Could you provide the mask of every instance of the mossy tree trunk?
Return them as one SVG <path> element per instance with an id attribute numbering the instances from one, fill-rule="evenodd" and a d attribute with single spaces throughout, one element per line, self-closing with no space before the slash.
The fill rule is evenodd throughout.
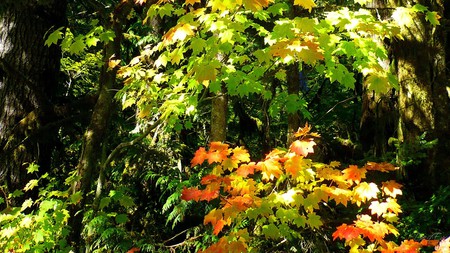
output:
<path id="1" fill-rule="evenodd" d="M 406 145 L 413 143 L 423 132 L 427 132 L 427 140 L 438 139 L 438 144 L 428 151 L 426 160 L 418 166 L 404 169 L 408 177 L 408 181 L 421 195 L 426 195 L 440 185 L 448 185 L 450 178 L 450 157 L 448 153 L 450 149 L 450 119 L 448 115 L 450 107 L 450 101 L 447 91 L 449 84 L 447 71 L 448 57 L 446 53 L 448 33 L 445 26 L 433 27 L 425 18 L 424 14 L 419 13 L 414 15 L 413 23 L 400 29 L 404 40 L 395 41 L 393 49 L 397 63 L 398 78 L 400 86 L 399 95 L 399 140 Z M 430 10 L 435 11 L 442 17 L 441 21 L 442 25 L 448 22 L 449 14 L 440 1 L 418 1 L 421 5 L 429 6 Z M 394 4 L 400 7 L 405 1 L 399 1 Z"/>
<path id="2" fill-rule="evenodd" d="M 59 79 L 59 63 L 61 55 L 59 47 L 55 46 L 48 47 L 44 45 L 45 35 L 55 29 L 64 25 L 66 12 L 66 0 L 52 0 L 46 1 L 30 0 L 18 1 L 2 0 L 0 4 L 0 184 L 6 183 L 13 190 L 22 187 L 27 181 L 26 167 L 33 162 L 41 166 L 41 173 L 47 171 L 51 165 L 51 154 L 55 143 L 56 131 L 49 129 L 41 130 L 54 119 L 53 104 L 61 83 Z"/>

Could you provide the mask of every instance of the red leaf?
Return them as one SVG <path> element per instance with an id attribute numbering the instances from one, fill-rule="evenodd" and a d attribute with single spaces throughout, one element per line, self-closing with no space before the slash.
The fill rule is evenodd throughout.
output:
<path id="1" fill-rule="evenodd" d="M 305 157 L 310 153 L 314 153 L 314 151 L 313 147 L 316 143 L 311 139 L 310 139 L 306 141 L 302 140 L 297 140 L 292 143 L 290 147 L 290 150 L 294 152 L 298 155 L 304 156 Z"/>
<path id="2" fill-rule="evenodd" d="M 131 249 L 127 251 L 127 253 L 131 253 L 140 252 L 140 249 L 136 247 L 135 247 L 131 248 Z"/>
<path id="3" fill-rule="evenodd" d="M 202 194 L 202 191 L 196 188 L 183 188 L 181 198 L 183 200 L 188 201 L 190 200 L 199 201 Z"/>
<path id="4" fill-rule="evenodd" d="M 333 240 L 336 240 L 337 238 L 344 239 L 347 241 L 349 241 L 359 237 L 362 233 L 363 232 L 362 229 L 358 228 L 353 225 L 342 224 L 342 225 L 338 227 L 336 231 L 332 234 L 333 238 Z"/>

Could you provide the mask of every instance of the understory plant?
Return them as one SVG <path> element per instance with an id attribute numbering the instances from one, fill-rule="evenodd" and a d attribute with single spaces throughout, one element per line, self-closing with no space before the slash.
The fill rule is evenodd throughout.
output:
<path id="1" fill-rule="evenodd" d="M 350 252 L 418 252 L 421 247 L 436 246 L 439 241 L 427 240 L 418 241 L 410 240 L 396 241 L 400 233 L 396 227 L 402 210 L 396 199 L 402 194 L 401 185 L 393 180 L 377 180 L 379 173 L 388 173 L 398 169 L 391 164 L 369 162 L 361 167 L 353 164 L 341 170 L 339 161 L 326 164 L 313 161 L 306 156 L 314 152 L 315 138 L 319 137 L 317 133 L 310 132 L 311 128 L 307 125 L 296 133 L 297 140 L 292 143 L 288 149 L 273 149 L 262 161 L 252 162 L 248 153 L 243 147 L 230 148 L 228 144 L 213 141 L 208 148 L 200 147 L 191 162 L 191 167 L 210 167 L 210 173 L 202 178 L 199 185 L 183 189 L 181 199 L 187 201 L 208 202 L 213 208 L 204 218 L 204 225 L 210 225 L 210 232 L 216 236 L 216 241 L 199 252 L 287 252 L 314 252 L 313 248 L 305 249 L 307 239 L 315 242 L 315 252 L 328 252 L 345 251 L 344 248 Z M 340 247 L 338 241 L 343 241 L 344 245 Z M 328 241 L 331 233 L 333 242 Z M 311 240 L 312 233 L 316 237 Z"/>

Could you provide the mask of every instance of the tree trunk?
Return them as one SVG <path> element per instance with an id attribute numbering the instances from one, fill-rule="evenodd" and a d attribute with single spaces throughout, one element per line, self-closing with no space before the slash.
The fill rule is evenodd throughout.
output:
<path id="1" fill-rule="evenodd" d="M 300 83 L 298 63 L 294 63 L 287 67 L 287 85 L 288 95 L 299 95 L 300 89 Z M 301 122 L 301 118 L 299 112 L 297 111 L 293 113 L 288 113 L 287 117 L 288 119 L 287 140 L 286 144 L 288 148 L 292 142 L 296 140 L 294 135 L 298 130 L 300 126 Z"/>
<path id="2" fill-rule="evenodd" d="M 448 87 L 446 47 L 447 47 L 445 26 L 432 27 L 423 14 L 417 13 L 414 17 L 413 23 L 409 26 L 401 27 L 404 40 L 397 41 L 394 45 L 394 51 L 397 64 L 398 77 L 400 85 L 399 98 L 400 119 L 399 128 L 399 140 L 407 145 L 412 143 L 424 132 L 428 132 L 427 139 L 438 139 L 438 145 L 429 150 L 427 159 L 421 165 L 410 168 L 405 168 L 409 183 L 413 185 L 419 193 L 425 196 L 429 194 L 440 185 L 447 185 L 450 179 L 450 158 L 448 154 L 450 147 L 450 118 L 448 114 L 450 107 L 450 101 L 446 91 Z M 422 5 L 429 6 L 431 10 L 436 11 L 442 18 L 441 23 L 447 23 L 448 11 L 444 13 L 444 6 L 434 2 L 430 7 L 430 1 L 418 1 Z"/>
<path id="3" fill-rule="evenodd" d="M 123 1 L 114 8 L 111 18 L 106 11 L 104 14 L 102 10 L 97 10 L 102 14 L 102 24 L 105 28 L 114 30 L 115 36 L 114 40 L 104 45 L 103 54 L 103 64 L 99 79 L 98 99 L 94 107 L 89 125 L 86 130 L 83 139 L 82 150 L 77 167 L 77 173 L 80 179 L 73 187 L 73 192 L 80 191 L 83 197 L 79 204 L 73 207 L 71 217 L 72 234 L 71 238 L 72 242 L 80 251 L 87 245 L 86 252 L 90 251 L 88 241 L 85 246 L 81 243 L 82 224 L 83 212 L 77 213 L 83 210 L 87 201 L 87 195 L 93 188 L 92 186 L 94 181 L 98 176 L 100 165 L 101 150 L 107 142 L 104 141 L 107 134 L 108 125 L 114 105 L 114 94 L 117 89 L 116 84 L 116 77 L 119 66 L 110 67 L 111 61 L 117 61 L 121 59 L 121 48 L 123 35 L 122 32 L 126 18 L 132 10 L 133 4 L 133 0 Z"/>
<path id="4" fill-rule="evenodd" d="M 211 122 L 211 126 L 210 141 L 225 141 L 227 133 L 227 122 L 228 100 L 228 95 L 224 92 L 219 92 L 212 100 Z"/>
<path id="5" fill-rule="evenodd" d="M 39 1 L 35 0 L 21 1 L 3 0 L 0 4 L 0 153 L 0 183 L 6 182 L 11 189 L 21 188 L 27 181 L 26 167 L 33 162 L 41 166 L 41 173 L 49 169 L 52 150 L 54 146 L 54 139 L 57 134 L 53 131 L 38 131 L 53 119 L 52 106 L 60 83 L 58 79 L 61 53 L 59 47 L 55 46 L 48 47 L 44 45 L 45 35 L 53 29 L 64 25 L 65 19 L 66 1 L 59 0 Z"/>

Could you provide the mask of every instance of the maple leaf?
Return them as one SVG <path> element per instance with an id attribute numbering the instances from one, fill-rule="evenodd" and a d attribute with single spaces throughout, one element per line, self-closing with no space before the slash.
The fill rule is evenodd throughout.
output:
<path id="1" fill-rule="evenodd" d="M 128 253 L 131 253 L 140 252 L 140 248 L 134 247 L 130 249 L 126 252 Z"/>
<path id="2" fill-rule="evenodd" d="M 257 11 L 262 9 L 263 8 L 268 6 L 269 2 L 273 2 L 273 0 L 269 1 L 270 0 L 242 0 L 242 3 L 246 9 L 248 9 L 252 11 Z M 239 3 L 240 1 L 241 0 L 236 1 Z"/>
<path id="3" fill-rule="evenodd" d="M 343 175 L 343 179 L 348 181 L 351 184 L 349 185 L 353 185 L 353 183 L 359 184 L 361 181 L 361 179 L 365 178 L 366 171 L 367 170 L 363 168 L 359 169 L 358 166 L 354 165 L 350 165 L 347 169 L 345 169 L 342 171 Z"/>
<path id="4" fill-rule="evenodd" d="M 223 210 L 213 209 L 204 217 L 204 224 L 206 225 L 210 222 L 213 227 L 213 233 L 216 235 L 218 235 L 223 228 L 226 223 L 224 219 L 223 218 Z"/>
<path id="5" fill-rule="evenodd" d="M 329 197 L 336 202 L 336 205 L 341 204 L 345 206 L 347 206 L 347 203 L 352 193 L 350 190 L 348 190 L 334 187 L 329 189 L 325 191 L 328 192 Z"/>
<path id="6" fill-rule="evenodd" d="M 210 201 L 219 197 L 219 189 L 209 189 L 208 186 L 205 190 L 201 191 L 201 194 L 199 200 L 204 200 L 209 202 Z M 212 188 L 217 188 L 215 187 L 209 187 Z"/>
<path id="7" fill-rule="evenodd" d="M 313 146 L 317 144 L 312 140 L 314 139 L 309 139 L 308 141 L 302 140 L 297 140 L 293 142 L 290 146 L 290 150 L 298 155 L 304 156 L 305 157 L 310 153 L 314 153 L 314 151 Z"/>
<path id="8" fill-rule="evenodd" d="M 185 40 L 187 36 L 193 36 L 195 33 L 193 29 L 195 28 L 195 27 L 189 24 L 184 23 L 180 23 L 174 27 L 171 28 L 163 37 L 163 44 L 166 45 L 171 44 L 177 41 L 181 41 Z"/>
<path id="9" fill-rule="evenodd" d="M 295 178 L 298 174 L 300 170 L 302 170 L 304 164 L 303 157 L 301 156 L 294 156 L 290 158 L 285 162 L 285 166 L 286 174 L 291 175 Z"/>
<path id="10" fill-rule="evenodd" d="M 402 185 L 393 180 L 389 180 L 391 181 L 383 182 L 382 185 L 382 189 L 385 194 L 394 198 L 398 195 L 402 195 L 402 190 L 400 189 L 402 186 Z"/>
<path id="11" fill-rule="evenodd" d="M 341 226 L 337 227 L 336 231 L 332 234 L 333 240 L 336 240 L 337 238 L 341 239 L 345 239 L 346 241 L 350 241 L 356 238 L 359 238 L 362 232 L 362 230 L 361 229 L 356 227 L 353 225 L 342 224 Z"/>
<path id="12" fill-rule="evenodd" d="M 202 176 L 201 183 L 203 185 L 207 185 L 212 183 L 213 182 L 218 182 L 219 177 L 215 175 L 210 174 L 208 175 L 207 175 L 203 177 Z"/>
<path id="13" fill-rule="evenodd" d="M 255 183 L 256 182 L 252 179 L 248 179 L 250 180 L 233 180 L 232 183 L 232 190 L 229 192 L 233 195 L 237 195 L 254 194 L 257 190 Z"/>
<path id="14" fill-rule="evenodd" d="M 368 162 L 364 167 L 365 169 L 370 170 L 374 170 L 382 172 L 387 172 L 397 170 L 398 168 L 391 164 L 386 162 L 378 163 L 372 162 Z"/>
<path id="15" fill-rule="evenodd" d="M 376 215 L 380 216 L 386 213 L 388 208 L 388 204 L 387 202 L 383 202 L 381 203 L 378 201 L 372 201 L 370 207 L 369 205 L 369 210 L 370 208 L 372 214 L 378 214 Z"/>
<path id="16" fill-rule="evenodd" d="M 202 191 L 196 188 L 183 188 L 181 198 L 183 200 L 188 201 L 190 200 L 199 201 L 202 194 Z"/>
<path id="17" fill-rule="evenodd" d="M 251 174 L 254 174 L 254 172 L 256 165 L 253 161 L 252 163 L 248 164 L 243 164 L 236 170 L 236 174 L 245 178 L 246 177 Z"/>
<path id="18" fill-rule="evenodd" d="M 420 248 L 423 246 L 420 243 L 413 240 L 404 240 L 399 247 L 395 248 L 395 252 L 410 253 L 415 253 L 420 252 Z"/>
<path id="19" fill-rule="evenodd" d="M 377 193 L 379 192 L 378 186 L 376 184 L 372 183 L 368 184 L 367 182 L 363 182 L 355 187 L 353 190 L 354 191 L 354 195 L 352 201 L 355 202 L 360 207 L 361 203 L 366 201 L 377 197 Z"/>
<path id="20" fill-rule="evenodd" d="M 254 202 L 253 198 L 248 194 L 243 195 L 245 196 L 237 196 L 229 198 L 226 201 L 226 203 L 223 208 L 228 208 L 233 207 L 240 211 L 242 211 L 246 210 L 252 206 Z"/>
<path id="21" fill-rule="evenodd" d="M 195 167 L 193 166 L 199 165 L 203 163 L 207 157 L 207 153 L 204 147 L 200 147 L 195 153 L 194 157 L 191 161 L 191 167 Z"/>
<path id="22" fill-rule="evenodd" d="M 194 5 L 196 3 L 201 3 L 201 0 L 187 0 L 185 1 L 186 5 Z"/>
<path id="23" fill-rule="evenodd" d="M 309 213 L 308 216 L 307 225 L 308 223 L 311 228 L 318 228 L 322 226 L 323 224 L 323 223 L 320 216 L 314 213 Z"/>
<path id="24" fill-rule="evenodd" d="M 233 153 L 232 158 L 239 161 L 240 162 L 249 162 L 250 160 L 250 156 L 248 152 L 245 148 L 241 147 L 237 147 L 233 149 Z"/>
<path id="25" fill-rule="evenodd" d="M 282 173 L 281 168 L 281 166 L 279 162 L 273 159 L 272 159 L 261 162 L 258 162 L 257 167 L 262 173 L 262 179 L 268 181 L 275 178 L 279 178 Z"/>
<path id="26" fill-rule="evenodd" d="M 315 2 L 312 0 L 295 0 L 294 3 L 294 5 L 298 5 L 306 9 L 310 12 L 312 11 L 312 8 L 316 6 Z"/>

